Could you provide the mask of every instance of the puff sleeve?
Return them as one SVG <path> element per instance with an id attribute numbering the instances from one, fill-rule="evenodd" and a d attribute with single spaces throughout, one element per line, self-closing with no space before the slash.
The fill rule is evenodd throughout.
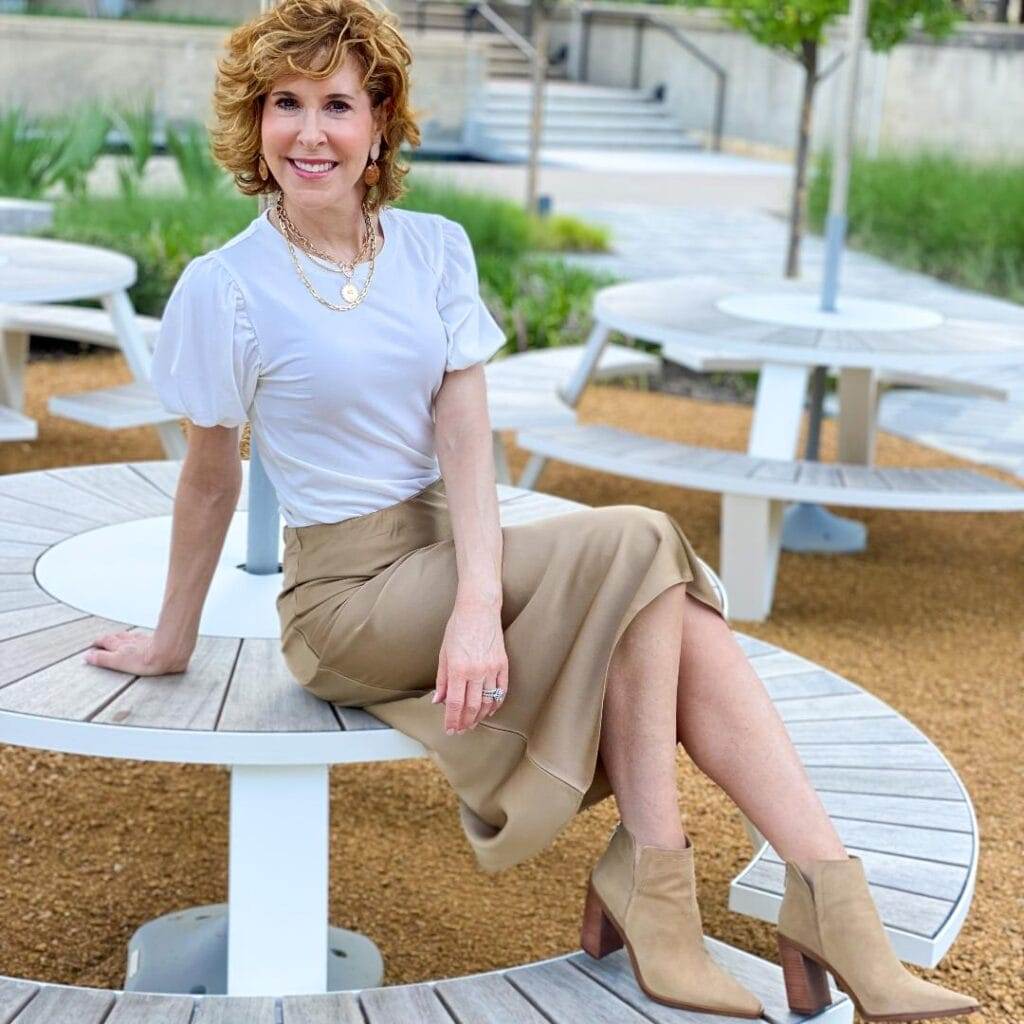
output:
<path id="1" fill-rule="evenodd" d="M 215 256 L 208 254 L 192 260 L 183 271 L 166 304 L 153 357 L 151 382 L 164 408 L 188 418 L 198 426 L 239 426 L 247 422 L 260 370 L 259 351 L 256 336 L 245 309 L 243 295 L 232 277 Z"/>
<path id="2" fill-rule="evenodd" d="M 477 268 L 470 240 L 462 224 L 442 217 L 443 254 L 441 278 L 438 291 L 438 308 L 447 339 L 446 371 L 462 369 L 489 359 L 506 341 L 504 333 L 492 316 L 480 297 Z"/>

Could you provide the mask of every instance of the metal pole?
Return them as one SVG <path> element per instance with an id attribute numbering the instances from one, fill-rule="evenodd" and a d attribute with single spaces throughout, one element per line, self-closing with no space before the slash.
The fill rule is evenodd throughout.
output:
<path id="1" fill-rule="evenodd" d="M 534 16 L 532 21 L 534 50 L 532 72 L 532 95 L 530 129 L 527 163 L 526 208 L 529 213 L 537 213 L 537 179 L 539 152 L 542 144 L 543 120 L 544 88 L 547 70 L 548 26 L 547 11 L 541 6 L 541 0 L 533 0 L 532 11 Z"/>
<path id="2" fill-rule="evenodd" d="M 860 55 L 866 31 L 869 0 L 851 0 L 849 23 L 848 55 L 842 77 L 839 115 L 834 134 L 834 151 L 829 210 L 826 227 L 826 249 L 822 293 L 822 311 L 834 312 L 839 285 L 839 272 L 847 225 L 847 205 Z"/>
<path id="3" fill-rule="evenodd" d="M 266 574 L 277 573 L 280 569 L 279 554 L 279 506 L 276 493 L 261 462 L 256 446 L 250 433 L 249 482 L 245 571 L 254 574 Z M 269 205 L 269 198 L 262 194 L 258 200 L 260 213 L 264 213 Z M 275 0 L 260 0 L 260 12 L 264 13 L 274 5 Z"/>

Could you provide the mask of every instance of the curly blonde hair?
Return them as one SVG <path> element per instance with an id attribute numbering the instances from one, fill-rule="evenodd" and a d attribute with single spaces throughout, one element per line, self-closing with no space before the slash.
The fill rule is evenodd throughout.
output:
<path id="1" fill-rule="evenodd" d="M 406 192 L 401 180 L 410 168 L 397 160 L 402 142 L 418 147 L 422 139 L 410 101 L 409 67 L 412 52 L 398 31 L 396 18 L 384 8 L 375 8 L 366 0 L 286 0 L 235 29 L 226 40 L 226 55 L 218 61 L 213 97 L 215 121 L 209 132 L 213 158 L 233 175 L 236 186 L 245 196 L 281 191 L 272 171 L 264 182 L 256 170 L 261 149 L 261 122 L 266 96 L 275 80 L 297 74 L 321 80 L 335 73 L 350 52 L 358 59 L 363 72 L 362 85 L 369 94 L 372 106 L 387 105 L 378 161 L 380 179 L 366 194 L 372 211 L 401 197 Z"/>

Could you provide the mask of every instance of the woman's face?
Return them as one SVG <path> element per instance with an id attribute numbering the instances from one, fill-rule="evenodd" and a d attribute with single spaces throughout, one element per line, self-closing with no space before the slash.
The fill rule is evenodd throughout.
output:
<path id="1" fill-rule="evenodd" d="M 379 142 L 381 125 L 372 108 L 369 94 L 361 86 L 361 69 L 358 59 L 349 54 L 332 77 L 316 80 L 299 75 L 279 79 L 273 83 L 265 100 L 261 124 L 262 152 L 271 172 L 287 197 L 302 207 L 314 210 L 349 202 L 354 190 L 361 200 L 365 186 L 361 180 L 373 143 Z"/>

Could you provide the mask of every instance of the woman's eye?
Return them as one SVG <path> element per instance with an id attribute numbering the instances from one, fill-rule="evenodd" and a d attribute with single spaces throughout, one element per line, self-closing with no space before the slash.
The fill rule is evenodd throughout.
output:
<path id="1" fill-rule="evenodd" d="M 284 104 L 291 104 L 295 103 L 295 100 L 289 97 L 282 97 L 274 104 L 279 108 L 284 108 Z M 341 107 L 345 109 L 350 109 L 349 105 L 343 101 L 337 100 L 331 102 L 329 105 L 333 107 Z"/>

